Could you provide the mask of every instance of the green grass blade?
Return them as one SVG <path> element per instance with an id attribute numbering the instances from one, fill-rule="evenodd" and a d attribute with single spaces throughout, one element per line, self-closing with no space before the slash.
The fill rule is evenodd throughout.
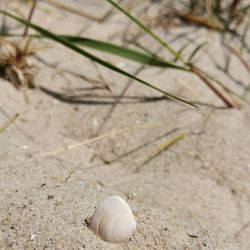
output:
<path id="1" fill-rule="evenodd" d="M 193 50 L 188 59 L 188 62 L 192 62 L 191 61 L 201 48 L 205 45 L 207 44 L 205 43 L 203 43 L 199 45 Z"/>
<path id="2" fill-rule="evenodd" d="M 21 23 L 24 24 L 37 31 L 43 35 L 59 43 L 88 58 L 102 65 L 103 66 L 123 75 L 128 77 L 141 83 L 169 97 L 169 98 L 177 100 L 190 105 L 194 107 L 198 107 L 192 103 L 174 95 L 167 92 L 143 80 L 134 76 L 131 74 L 115 66 L 108 62 L 101 59 L 82 49 L 78 47 L 66 40 L 59 36 L 58 36 L 43 28 L 27 21 L 21 18 L 15 16 L 9 13 L 2 10 L 0 10 L 0 14 L 1 13 L 16 20 Z"/>
<path id="3" fill-rule="evenodd" d="M 172 68 L 181 70 L 188 71 L 188 69 L 166 61 L 156 56 L 131 49 L 110 43 L 100 41 L 92 39 L 81 37 L 70 36 L 60 35 L 60 37 L 72 43 L 77 44 L 98 50 L 116 55 L 124 58 L 144 64 L 147 64 L 153 66 L 168 68 Z"/>
<path id="4" fill-rule="evenodd" d="M 242 53 L 244 46 L 245 43 L 246 45 L 245 39 L 246 41 L 247 35 L 248 31 L 249 33 L 250 21 L 250 14 L 247 19 L 246 24 L 244 28 L 243 33 L 241 39 L 241 46 L 240 50 Z"/>
<path id="5" fill-rule="evenodd" d="M 151 53 L 147 52 L 147 53 L 143 52 L 133 49 L 127 48 L 114 44 L 93 39 L 82 37 L 58 34 L 56 35 L 66 40 L 71 43 L 87 47 L 104 52 L 119 56 L 120 57 L 128 59 L 139 63 L 157 67 L 167 68 L 171 68 L 190 72 L 190 70 L 181 66 L 179 66 L 173 63 L 166 61 L 163 59 Z M 49 38 L 41 35 L 29 35 L 27 36 L 41 39 L 39 38 Z M 5 36 L 18 36 L 20 35 L 10 34 L 2 34 Z"/>
<path id="6" fill-rule="evenodd" d="M 169 51 L 174 57 L 180 59 L 184 64 L 184 60 L 182 58 L 180 54 L 179 54 L 168 44 L 160 37 L 149 28 L 145 25 L 139 20 L 121 7 L 120 5 L 112 0 L 105 0 L 107 1 L 116 8 L 123 13 L 130 19 L 135 23 L 147 33 L 157 41 Z"/>
<path id="7" fill-rule="evenodd" d="M 184 44 L 178 51 L 177 50 L 178 55 L 182 55 L 181 54 L 189 45 L 189 43 Z M 177 62 L 178 61 L 178 57 L 175 57 L 174 62 Z"/>

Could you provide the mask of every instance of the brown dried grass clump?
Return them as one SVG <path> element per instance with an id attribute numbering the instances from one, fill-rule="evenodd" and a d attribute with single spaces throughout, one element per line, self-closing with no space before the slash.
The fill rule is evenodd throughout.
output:
<path id="1" fill-rule="evenodd" d="M 23 39 L 21 41 L 17 42 L 10 41 L 0 36 L 0 77 L 11 82 L 15 88 L 19 89 L 22 87 L 31 88 L 35 87 L 33 79 L 33 66 L 31 62 L 31 57 L 38 49 L 30 47 L 30 39 L 27 40 Z"/>

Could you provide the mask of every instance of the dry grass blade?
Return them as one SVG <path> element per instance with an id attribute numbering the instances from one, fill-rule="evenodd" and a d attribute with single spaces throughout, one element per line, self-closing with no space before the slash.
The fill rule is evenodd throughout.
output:
<path id="1" fill-rule="evenodd" d="M 72 6 L 66 5 L 58 1 L 54 0 L 43 0 L 43 2 L 45 2 L 51 5 L 61 9 L 65 11 L 67 11 L 82 17 L 98 22 L 103 22 L 112 12 L 112 10 L 108 11 L 105 15 L 101 17 L 97 17 L 91 14 L 75 8 L 70 7 Z"/>
<path id="2" fill-rule="evenodd" d="M 147 159 L 142 161 L 138 166 L 135 171 L 135 172 L 139 172 L 142 167 L 143 167 L 147 164 L 152 160 L 155 158 L 164 151 L 168 149 L 171 146 L 180 140 L 185 139 L 187 135 L 185 134 L 180 134 L 163 143 L 159 145 L 155 151 L 148 157 L 147 158 Z"/>
<path id="3" fill-rule="evenodd" d="M 16 113 L 10 117 L 0 128 L 0 134 L 1 134 L 18 118 L 19 114 L 17 113 Z"/>
<path id="4" fill-rule="evenodd" d="M 240 52 L 241 51 L 239 51 L 233 47 L 232 47 L 228 45 L 227 45 L 229 50 L 238 58 L 250 74 L 250 64 L 245 60 Z"/>
<path id="5" fill-rule="evenodd" d="M 218 31 L 222 31 L 221 27 L 220 27 L 212 20 L 210 20 L 206 18 L 201 16 L 197 16 L 189 13 L 183 13 L 175 11 L 173 15 L 180 18 L 182 20 L 189 23 L 192 23 L 198 26 L 203 26 L 209 29 L 218 30 Z"/>
<path id="6" fill-rule="evenodd" d="M 103 139 L 115 136 L 121 134 L 129 132 L 133 130 L 139 129 L 154 128 L 162 128 L 168 126 L 165 124 L 160 124 L 158 125 L 145 125 L 129 127 L 124 129 L 119 130 L 103 134 L 104 135 L 97 136 L 88 140 L 74 144 L 59 148 L 55 150 L 40 154 L 40 157 L 48 156 L 52 155 L 77 148 L 87 144 L 89 144 Z"/>
<path id="7" fill-rule="evenodd" d="M 31 47 L 30 44 L 30 39 L 24 39 L 17 43 L 8 40 L 4 38 L 0 37 L 0 77 L 7 80 L 11 82 L 15 88 L 19 89 L 22 87 L 26 88 L 31 87 L 30 88 L 34 87 L 33 78 L 33 71 L 32 73 L 33 66 L 30 60 L 30 56 L 32 56 L 36 51 L 41 48 Z"/>
<path id="8" fill-rule="evenodd" d="M 195 66 L 191 64 L 190 63 L 190 67 L 193 73 L 205 83 L 229 108 L 240 108 L 240 104 L 230 95 L 225 92 L 219 85 L 216 85 L 205 77 L 203 73 Z"/>
<path id="9" fill-rule="evenodd" d="M 28 18 L 28 22 L 30 22 L 35 10 L 38 0 L 33 0 L 33 3 L 31 8 L 30 11 Z M 26 37 L 28 32 L 28 26 L 26 25 L 24 30 L 23 37 Z"/>

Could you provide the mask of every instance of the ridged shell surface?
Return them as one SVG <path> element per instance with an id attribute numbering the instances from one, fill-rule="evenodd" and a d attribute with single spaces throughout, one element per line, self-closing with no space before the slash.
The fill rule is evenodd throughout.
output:
<path id="1" fill-rule="evenodd" d="M 112 196 L 107 198 L 99 204 L 90 220 L 89 228 L 104 241 L 116 243 L 128 241 L 132 235 L 136 230 L 136 222 L 131 210 L 127 202 L 118 196 Z"/>

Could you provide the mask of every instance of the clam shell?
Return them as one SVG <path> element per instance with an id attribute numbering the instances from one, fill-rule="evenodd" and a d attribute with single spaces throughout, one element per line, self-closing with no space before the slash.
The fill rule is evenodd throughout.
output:
<path id="1" fill-rule="evenodd" d="M 98 206 L 92 217 L 90 219 L 89 228 L 104 241 L 116 243 L 128 241 L 136 229 L 136 222 L 131 210 L 127 202 L 118 196 L 112 196 L 107 198 L 102 202 Z"/>

